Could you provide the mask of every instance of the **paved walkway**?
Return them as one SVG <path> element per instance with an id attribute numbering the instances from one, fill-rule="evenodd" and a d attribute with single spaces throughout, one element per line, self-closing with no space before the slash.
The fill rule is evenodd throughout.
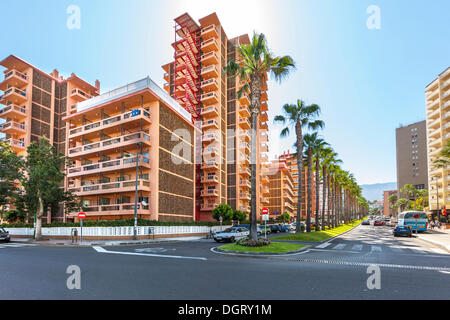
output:
<path id="1" fill-rule="evenodd" d="M 446 229 L 444 229 L 438 230 L 430 230 L 425 233 L 414 234 L 417 238 L 430 243 L 434 244 L 443 248 L 450 252 L 450 229 L 444 230 Z"/>
<path id="2" fill-rule="evenodd" d="M 206 240 L 205 236 L 199 236 L 195 237 L 158 238 L 154 239 L 134 240 L 90 240 L 74 243 L 70 240 L 59 239 L 55 239 L 36 241 L 32 239 L 28 238 L 16 238 L 10 239 L 12 243 L 16 242 L 23 243 L 29 243 L 45 245 L 56 245 L 79 246 L 107 246 L 130 245 L 136 244 L 157 243 L 165 242 L 184 241 L 192 241 L 204 239 Z"/>

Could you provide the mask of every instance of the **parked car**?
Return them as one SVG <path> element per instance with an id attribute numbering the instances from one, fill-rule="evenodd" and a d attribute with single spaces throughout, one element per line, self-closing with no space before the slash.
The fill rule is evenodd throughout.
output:
<path id="1" fill-rule="evenodd" d="M 298 223 L 294 222 L 290 224 L 291 226 L 291 230 L 294 231 L 296 230 L 296 226 L 297 224 Z M 302 222 L 300 222 L 300 227 L 303 228 L 305 227 L 305 224 Z"/>
<path id="2" fill-rule="evenodd" d="M 278 226 L 282 229 L 279 231 L 284 232 L 289 232 L 291 229 L 290 225 L 284 224 L 278 224 Z"/>
<path id="3" fill-rule="evenodd" d="M 402 235 L 410 237 L 412 237 L 412 230 L 410 227 L 404 226 L 398 226 L 398 225 L 394 227 L 393 233 L 394 237 L 398 236 L 402 236 Z"/>
<path id="4" fill-rule="evenodd" d="M 364 225 L 370 225 L 370 220 L 366 219 L 367 220 L 363 220 L 361 224 Z"/>
<path id="5" fill-rule="evenodd" d="M 8 241 L 10 241 L 10 237 L 9 232 L 7 232 L 4 228 L 0 228 L 0 241 L 10 242 Z"/>
<path id="6" fill-rule="evenodd" d="M 383 226 L 384 224 L 385 223 L 381 220 L 377 220 L 374 222 L 374 226 Z"/>
<path id="7" fill-rule="evenodd" d="M 273 225 L 271 225 L 269 226 L 271 233 L 277 233 L 281 232 L 281 227 L 279 225 L 275 224 Z"/>
<path id="8" fill-rule="evenodd" d="M 234 242 L 239 239 L 249 236 L 249 232 L 250 233 L 248 229 L 244 228 L 230 227 L 232 228 L 228 228 L 222 232 L 216 233 L 214 235 L 214 240 L 217 242 L 227 241 L 230 242 Z"/>
<path id="9" fill-rule="evenodd" d="M 234 227 L 241 228 L 245 228 L 250 231 L 250 224 L 242 224 L 238 225 L 234 226 Z M 257 232 L 258 236 L 261 236 L 262 232 L 263 233 L 260 227 L 258 225 L 257 227 Z"/>
<path id="10" fill-rule="evenodd" d="M 261 230 L 262 234 L 270 234 L 271 232 L 270 226 L 266 225 L 268 226 L 264 225 L 260 225 L 259 227 Z"/>

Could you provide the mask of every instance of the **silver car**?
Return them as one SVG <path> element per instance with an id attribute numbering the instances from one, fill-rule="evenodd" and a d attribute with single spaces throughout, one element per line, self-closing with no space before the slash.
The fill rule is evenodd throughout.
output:
<path id="1" fill-rule="evenodd" d="M 234 242 L 239 239 L 244 238 L 249 236 L 249 230 L 245 228 L 241 227 L 231 227 L 221 232 L 217 233 L 214 234 L 214 240 L 217 242 Z"/>

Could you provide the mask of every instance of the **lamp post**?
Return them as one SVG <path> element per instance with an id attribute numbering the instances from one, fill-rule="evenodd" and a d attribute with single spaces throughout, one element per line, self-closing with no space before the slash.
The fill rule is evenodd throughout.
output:
<path id="1" fill-rule="evenodd" d="M 440 216 L 439 201 L 439 193 L 438 180 L 438 176 L 434 176 L 435 179 L 436 177 L 436 181 L 437 195 L 437 202 L 436 200 L 437 204 L 438 217 L 438 221 L 440 221 Z"/>

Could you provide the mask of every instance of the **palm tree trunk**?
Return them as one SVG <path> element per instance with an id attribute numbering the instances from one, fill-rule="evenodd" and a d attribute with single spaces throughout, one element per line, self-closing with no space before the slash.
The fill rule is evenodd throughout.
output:
<path id="1" fill-rule="evenodd" d="M 319 185 L 320 181 L 319 172 L 319 155 L 317 152 L 315 162 L 315 170 L 316 178 L 315 176 L 316 188 L 316 194 L 315 198 L 316 202 L 316 214 L 315 212 L 316 220 L 316 226 L 315 230 L 318 231 L 320 231 L 320 227 L 321 225 L 323 229 L 323 225 L 324 221 L 323 218 L 320 224 L 319 223 L 320 216 L 319 209 Z"/>
<path id="2" fill-rule="evenodd" d="M 250 225 L 250 239 L 254 240 L 258 240 L 257 229 L 257 166 L 257 159 L 258 117 L 260 110 L 261 93 L 260 76 L 255 75 L 250 78 L 251 93 L 250 91 L 251 105 L 251 142 L 250 140 L 251 148 L 251 192 L 251 202 Z"/>
<path id="3" fill-rule="evenodd" d="M 38 208 L 38 212 L 36 216 L 36 223 L 35 240 L 41 240 L 42 236 L 42 219 L 44 212 L 44 206 L 42 197 L 39 194 L 38 201 L 39 206 Z"/>
<path id="4" fill-rule="evenodd" d="M 312 186 L 312 150 L 308 148 L 308 153 L 307 160 L 308 164 L 307 175 L 307 232 L 311 232 L 311 214 Z"/>
<path id="5" fill-rule="evenodd" d="M 303 202 L 302 201 L 302 185 L 303 163 L 303 156 L 302 158 L 303 151 L 303 140 L 301 124 L 298 120 L 296 126 L 296 135 L 297 139 L 296 143 L 297 149 L 297 162 L 298 174 L 297 207 L 297 218 L 296 233 L 301 233 L 301 228 L 300 224 L 301 218 L 301 211 Z"/>
<path id="6" fill-rule="evenodd" d="M 325 218 L 325 213 L 326 195 L 326 186 L 327 180 L 326 171 L 326 167 L 323 163 L 322 165 L 323 178 L 322 191 L 322 198 L 323 196 L 322 203 L 322 230 L 325 231 L 325 222 L 324 224 Z M 328 216 L 327 222 L 329 223 L 329 218 Z"/>

